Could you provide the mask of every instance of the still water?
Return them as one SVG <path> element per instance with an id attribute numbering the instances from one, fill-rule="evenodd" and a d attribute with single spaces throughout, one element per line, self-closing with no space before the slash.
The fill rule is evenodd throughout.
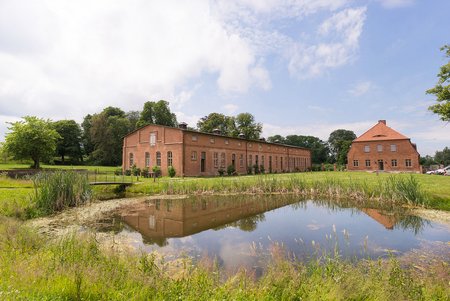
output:
<path id="1" fill-rule="evenodd" d="M 215 258 L 225 269 L 235 269 L 240 266 L 257 267 L 261 258 L 270 253 L 277 247 L 290 256 L 302 260 L 327 252 L 333 253 L 337 250 L 341 256 L 355 258 L 369 257 L 374 258 L 386 256 L 391 253 L 400 255 L 428 244 L 438 243 L 445 248 L 441 251 L 450 254 L 450 230 L 448 225 L 433 222 L 411 215 L 403 210 L 395 210 L 346 207 L 325 201 L 300 200 L 294 196 L 209 196 L 180 199 L 149 199 L 131 207 L 124 207 L 112 213 L 110 217 L 102 221 L 101 231 L 114 232 L 117 236 L 125 237 L 134 248 L 146 252 L 157 251 L 165 255 L 167 259 L 175 258 L 183 254 L 196 258 L 208 257 Z"/>

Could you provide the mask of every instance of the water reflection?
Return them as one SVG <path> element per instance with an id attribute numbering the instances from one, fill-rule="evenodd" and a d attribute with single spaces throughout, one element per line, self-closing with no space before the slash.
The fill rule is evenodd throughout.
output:
<path id="1" fill-rule="evenodd" d="M 303 200 L 293 196 L 278 195 L 272 196 L 242 196 L 223 196 L 191 197 L 183 200 L 149 199 L 131 207 L 125 207 L 109 218 L 103 221 L 106 226 L 103 230 L 132 237 L 135 247 L 149 252 L 155 250 L 169 256 L 178 256 L 182 251 L 194 257 L 206 255 L 215 259 L 226 268 L 235 268 L 241 266 L 257 267 L 261 253 L 271 249 L 275 243 L 279 243 L 288 252 L 297 258 L 308 258 L 320 247 L 332 252 L 337 245 L 342 256 L 371 257 L 383 256 L 391 252 L 405 252 L 419 247 L 425 241 L 448 241 L 450 237 L 448 227 L 440 224 L 433 223 L 411 215 L 403 208 L 355 208 L 350 203 L 321 200 L 317 201 Z"/>

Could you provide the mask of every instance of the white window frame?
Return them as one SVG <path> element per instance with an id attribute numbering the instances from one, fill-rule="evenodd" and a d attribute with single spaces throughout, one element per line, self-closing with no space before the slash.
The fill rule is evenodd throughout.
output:
<path id="1" fill-rule="evenodd" d="M 150 135 L 149 142 L 150 146 L 154 146 L 156 145 L 157 137 L 157 133 L 155 132 L 151 132 Z"/>

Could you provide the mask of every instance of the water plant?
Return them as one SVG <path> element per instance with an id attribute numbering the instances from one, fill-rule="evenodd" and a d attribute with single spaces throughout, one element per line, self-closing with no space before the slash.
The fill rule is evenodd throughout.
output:
<path id="1" fill-rule="evenodd" d="M 77 173 L 73 171 L 56 171 L 54 172 L 43 172 L 38 174 L 32 178 L 34 188 L 34 192 L 31 196 L 31 200 L 35 205 L 36 212 L 33 212 L 37 215 L 46 215 L 63 210 L 69 207 L 75 207 L 83 204 L 91 199 L 92 191 L 88 179 L 85 175 Z"/>

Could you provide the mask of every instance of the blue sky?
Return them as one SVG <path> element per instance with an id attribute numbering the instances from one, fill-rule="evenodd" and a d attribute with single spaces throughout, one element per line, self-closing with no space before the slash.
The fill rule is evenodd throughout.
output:
<path id="1" fill-rule="evenodd" d="M 333 130 L 341 128 L 353 130 L 358 136 L 381 119 L 416 142 L 421 155 L 431 154 L 450 145 L 449 126 L 427 110 L 434 98 L 424 92 L 436 84 L 439 67 L 447 62 L 439 48 L 450 41 L 450 0 L 369 0 L 365 1 L 337 0 L 200 0 L 188 1 L 100 0 L 96 1 L 26 0 L 0 0 L 0 141 L 7 131 L 7 122 L 19 120 L 21 116 L 30 115 L 53 119 L 75 119 L 80 123 L 84 115 L 94 113 L 109 105 L 120 107 L 126 111 L 142 109 L 144 101 L 166 99 L 180 120 L 194 127 L 199 118 L 211 112 L 220 112 L 232 115 L 242 112 L 250 112 L 262 123 L 264 136 L 297 134 L 318 136 L 325 141 Z"/>

